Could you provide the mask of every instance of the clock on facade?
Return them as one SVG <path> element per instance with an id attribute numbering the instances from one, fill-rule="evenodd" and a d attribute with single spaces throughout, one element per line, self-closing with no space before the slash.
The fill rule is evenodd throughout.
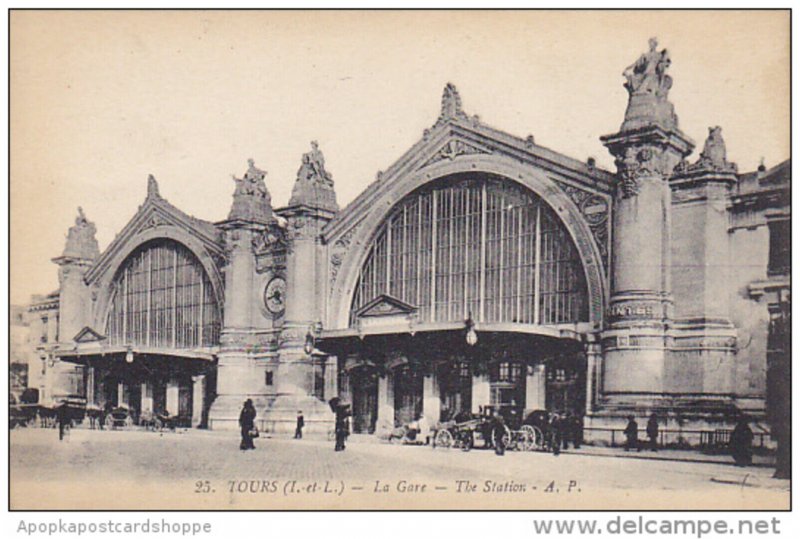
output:
<path id="1" fill-rule="evenodd" d="M 285 308 L 285 299 L 286 283 L 284 278 L 280 277 L 275 277 L 270 280 L 265 289 L 264 296 L 265 307 L 273 314 L 279 314 L 283 312 Z"/>

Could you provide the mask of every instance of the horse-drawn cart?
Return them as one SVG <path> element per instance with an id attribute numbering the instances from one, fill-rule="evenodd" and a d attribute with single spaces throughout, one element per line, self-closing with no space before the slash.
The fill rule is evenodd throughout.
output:
<path id="1" fill-rule="evenodd" d="M 484 414 L 476 415 L 460 415 L 459 420 L 448 421 L 440 423 L 434 435 L 433 448 L 459 448 L 465 451 L 471 450 L 475 445 L 476 438 L 482 438 L 484 448 L 494 447 L 497 443 L 493 430 L 492 410 L 488 406 Z M 545 448 L 545 437 L 543 431 L 534 421 L 535 411 L 526 417 L 521 423 L 512 416 L 505 419 L 505 433 L 502 440 L 507 450 L 531 451 Z"/>

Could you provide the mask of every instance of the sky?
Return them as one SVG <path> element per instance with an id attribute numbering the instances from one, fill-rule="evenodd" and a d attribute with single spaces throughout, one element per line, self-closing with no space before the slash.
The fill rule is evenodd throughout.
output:
<path id="1" fill-rule="evenodd" d="M 96 225 L 102 251 L 144 202 L 148 173 L 157 178 L 162 196 L 185 212 L 213 222 L 227 217 L 234 187 L 231 175 L 243 176 L 249 157 L 268 173 L 266 181 L 275 208 L 287 204 L 302 154 L 317 140 L 333 177 L 340 206 L 346 205 L 420 138 L 438 117 L 443 86 L 450 81 L 458 87 L 465 111 L 488 125 L 521 137 L 534 134 L 536 143 L 580 160 L 595 156 L 599 165 L 613 171 L 613 160 L 598 138 L 619 130 L 627 102 L 622 71 L 647 49 L 648 38 L 655 36 L 670 51 L 674 83 L 670 95 L 684 132 L 701 148 L 710 126 L 722 126 L 729 157 L 743 171 L 753 170 L 763 157 L 768 168 L 789 157 L 789 17 L 787 12 L 620 11 L 322 12 L 15 11 L 10 14 L 10 129 L 11 303 L 25 303 L 35 293 L 47 293 L 58 288 L 57 267 L 50 260 L 60 254 L 79 205 Z"/>

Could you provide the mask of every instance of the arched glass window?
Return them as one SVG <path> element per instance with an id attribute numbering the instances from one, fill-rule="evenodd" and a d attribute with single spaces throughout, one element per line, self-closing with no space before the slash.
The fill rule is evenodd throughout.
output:
<path id="1" fill-rule="evenodd" d="M 383 293 L 417 307 L 420 322 L 464 321 L 470 313 L 475 321 L 504 323 L 545 324 L 574 323 L 588 320 L 588 292 L 581 260 L 570 235 L 554 211 L 536 195 L 522 186 L 497 176 L 476 173 L 451 176 L 424 186 L 401 201 L 381 226 L 361 270 L 352 302 L 352 313 Z"/>
<path id="2" fill-rule="evenodd" d="M 214 345 L 218 343 L 221 317 L 219 306 L 209 279 L 198 259 L 184 246 L 174 241 L 164 239 L 145 243 L 127 258 L 118 271 L 113 283 L 113 295 L 108 320 L 107 334 L 111 344 L 130 344 L 158 348 L 173 348 L 184 349 Z"/>

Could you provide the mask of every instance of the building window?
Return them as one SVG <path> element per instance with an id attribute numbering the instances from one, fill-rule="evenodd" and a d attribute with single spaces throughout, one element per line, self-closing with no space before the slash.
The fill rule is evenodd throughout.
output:
<path id="1" fill-rule="evenodd" d="M 769 252 L 768 275 L 788 275 L 790 271 L 791 257 L 791 219 L 778 219 L 769 222 Z"/>
<path id="2" fill-rule="evenodd" d="M 115 277 L 112 304 L 109 313 L 107 333 L 112 344 L 132 344 L 158 348 L 191 348 L 214 345 L 218 342 L 221 317 L 219 305 L 209 279 L 197 258 L 184 246 L 171 240 L 157 240 L 143 245 L 127 258 Z"/>
<path id="3" fill-rule="evenodd" d="M 464 321 L 471 313 L 475 321 L 534 324 L 557 324 L 588 321 L 588 293 L 582 263 L 569 233 L 555 212 L 536 195 L 520 185 L 496 176 L 481 174 L 468 174 L 448 177 L 423 187 L 400 202 L 379 229 L 362 268 L 352 303 L 352 314 L 381 294 L 390 295 L 416 307 L 420 322 Z"/>
<path id="4" fill-rule="evenodd" d="M 273 372 L 271 371 L 266 371 L 265 376 L 265 385 L 268 386 L 272 386 L 273 384 Z"/>
<path id="5" fill-rule="evenodd" d="M 48 317 L 45 316 L 41 318 L 42 325 L 42 329 L 40 337 L 40 343 L 48 343 L 48 330 L 49 332 L 48 323 Z"/>

